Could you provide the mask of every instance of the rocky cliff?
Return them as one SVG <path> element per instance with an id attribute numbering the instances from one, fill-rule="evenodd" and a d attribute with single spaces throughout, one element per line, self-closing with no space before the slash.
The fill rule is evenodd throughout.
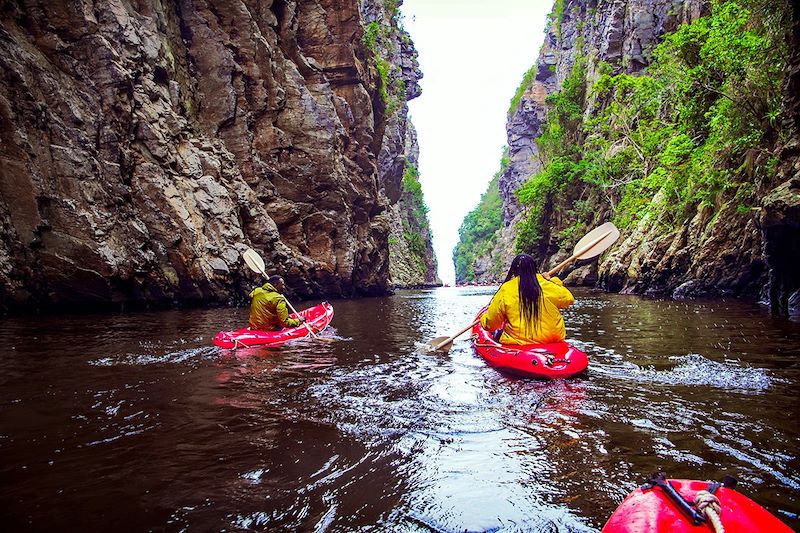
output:
<path id="1" fill-rule="evenodd" d="M 740 42 L 724 42 L 714 33 L 720 25 L 749 30 L 758 22 L 769 29 L 758 35 L 769 54 L 769 31 L 781 35 L 787 8 L 782 3 L 724 2 L 717 4 L 714 23 L 707 23 L 713 6 L 704 0 L 666 1 L 620 0 L 556 0 L 541 51 L 512 103 L 507 125 L 510 163 L 500 178 L 503 224 L 492 253 L 476 261 L 477 281 L 497 281 L 502 272 L 486 265 L 508 264 L 514 253 L 524 251 L 535 255 L 545 267 L 553 266 L 570 254 L 577 239 L 589 228 L 612 219 L 624 230 L 621 240 L 598 264 L 575 271 L 569 280 L 574 283 L 599 284 L 609 290 L 676 295 L 758 295 L 772 278 L 794 284 L 783 257 L 768 264 L 768 248 L 784 250 L 797 228 L 790 201 L 780 192 L 791 187 L 774 172 L 777 137 L 791 135 L 774 127 L 771 93 L 761 101 L 744 101 L 741 89 L 757 91 L 727 71 L 737 59 L 724 57 L 713 64 L 703 47 L 718 46 L 734 55 Z M 718 116 L 717 123 L 704 123 L 679 105 L 678 90 L 686 90 L 669 77 L 691 61 L 707 77 L 695 82 L 697 116 Z M 748 133 L 748 146 L 721 143 L 725 134 L 734 139 L 735 126 Z M 672 40 L 670 48 L 656 52 L 664 37 L 689 24 L 692 30 Z M 783 152 L 784 174 L 792 165 L 796 143 L 789 142 Z M 696 176 L 699 170 L 717 174 L 714 187 Z M 648 111 L 656 93 L 661 96 L 662 108 Z M 724 119 L 733 122 L 738 113 L 742 124 L 718 126 Z M 693 178 L 703 194 L 691 195 Z M 658 52 L 660 58 L 653 72 L 649 68 Z M 692 45 L 701 51 L 699 57 L 691 57 Z M 714 162 L 700 168 L 701 156 Z M 692 168 L 677 178 L 675 169 Z M 661 139 L 655 124 L 664 124 Z M 722 36 L 734 40 L 737 30 Z"/>
<path id="2" fill-rule="evenodd" d="M 545 162 L 536 141 L 542 134 L 551 106 L 547 98 L 560 90 L 579 58 L 590 58 L 586 78 L 597 79 L 596 67 L 603 61 L 619 71 L 638 74 L 649 62 L 649 54 L 664 33 L 674 30 L 678 25 L 697 18 L 707 11 L 706 1 L 698 0 L 649 2 L 645 0 L 584 1 L 556 0 L 547 25 L 544 42 L 534 65 L 523 80 L 507 117 L 508 161 L 503 170 L 499 183 L 502 200 L 503 225 L 487 255 L 475 259 L 475 281 L 482 283 L 495 283 L 504 279 L 506 270 L 517 250 L 515 242 L 526 213 L 517 196 L 519 188 L 541 170 Z M 541 239 L 539 253 L 534 254 L 547 265 L 555 265 L 569 254 L 550 244 L 548 234 Z M 591 282 L 596 281 L 598 273 L 584 269 L 580 272 Z"/>
<path id="3" fill-rule="evenodd" d="M 413 125 L 409 125 L 406 137 L 405 164 L 400 202 L 390 207 L 390 234 L 389 241 L 391 282 L 397 287 L 410 288 L 435 287 L 443 285 L 437 274 L 438 264 L 432 244 L 432 234 L 427 216 L 428 208 L 425 203 L 419 178 L 418 166 L 419 152 L 416 134 Z"/>
<path id="4" fill-rule="evenodd" d="M 391 289 L 388 235 L 402 191 L 408 124 L 406 102 L 419 94 L 416 51 L 398 22 L 397 3 L 363 0 L 116 1 L 93 4 L 33 1 L 4 2 L 0 18 L 0 228 L 0 310 L 117 303 L 231 302 L 260 280 L 243 265 L 239 253 L 251 246 L 263 255 L 269 273 L 283 273 L 294 297 L 384 294 Z"/>
<path id="5" fill-rule="evenodd" d="M 780 184 L 763 199 L 759 222 L 764 239 L 764 256 L 769 269 L 768 299 L 773 313 L 785 315 L 791 311 L 800 312 L 800 229 L 800 5 L 795 1 L 792 5 L 792 27 L 788 39 L 789 56 L 783 88 L 783 113 L 781 119 L 784 136 L 776 151 L 779 163 L 777 167 L 777 180 Z"/>
<path id="6" fill-rule="evenodd" d="M 579 57 L 592 58 L 587 63 L 586 79 L 597 79 L 596 67 L 603 61 L 611 65 L 619 72 L 640 73 L 649 63 L 650 54 L 663 34 L 675 30 L 678 25 L 695 20 L 707 10 L 706 0 L 583 0 L 558 0 L 555 4 L 540 53 L 535 65 L 535 76 L 525 88 L 518 106 L 508 115 L 507 130 L 511 163 L 501 179 L 500 186 L 504 200 L 503 211 L 506 226 L 520 213 L 521 207 L 515 193 L 530 176 L 541 170 L 542 164 L 536 139 L 541 135 L 548 111 L 547 97 L 560 89 Z"/>

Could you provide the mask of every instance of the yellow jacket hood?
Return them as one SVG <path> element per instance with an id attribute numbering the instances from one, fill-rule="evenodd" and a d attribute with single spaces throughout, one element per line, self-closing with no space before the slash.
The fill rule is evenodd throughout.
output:
<path id="1" fill-rule="evenodd" d="M 278 292 L 273 285 L 266 282 L 263 286 L 255 288 L 249 295 L 251 299 L 249 322 L 250 329 L 265 331 L 270 331 L 286 327 L 294 327 L 300 325 L 300 321 L 295 318 L 289 318 L 289 313 L 287 303 L 285 297 Z"/>

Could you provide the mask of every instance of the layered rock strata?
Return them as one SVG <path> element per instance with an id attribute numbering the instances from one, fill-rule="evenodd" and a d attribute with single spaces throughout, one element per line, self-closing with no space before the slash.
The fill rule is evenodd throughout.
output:
<path id="1" fill-rule="evenodd" d="M 114 303 L 230 302 L 242 297 L 259 278 L 246 269 L 239 254 L 253 246 L 266 260 L 268 273 L 283 273 L 293 297 L 383 294 L 390 290 L 388 242 L 391 206 L 400 199 L 407 121 L 405 101 L 419 94 L 416 52 L 397 22 L 397 13 L 372 0 L 319 0 L 123 1 L 92 4 L 40 1 L 6 2 L 0 16 L 0 228 L 0 310 Z M 387 74 L 378 72 L 376 52 L 365 44 L 365 28 L 374 21 L 399 43 Z M 390 109 L 386 95 L 398 102 Z"/>

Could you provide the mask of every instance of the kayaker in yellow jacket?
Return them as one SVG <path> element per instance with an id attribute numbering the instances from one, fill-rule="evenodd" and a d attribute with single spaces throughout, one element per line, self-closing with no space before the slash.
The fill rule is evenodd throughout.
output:
<path id="1" fill-rule="evenodd" d="M 289 311 L 285 297 L 281 294 L 285 288 L 285 283 L 281 276 L 276 275 L 269 277 L 267 283 L 260 287 L 255 288 L 249 295 L 251 302 L 249 320 L 249 328 L 254 330 L 265 331 L 279 330 L 285 327 L 293 327 L 298 326 L 305 321 L 304 317 L 297 318 L 289 318 Z"/>
<path id="2" fill-rule="evenodd" d="M 565 326 L 560 310 L 570 306 L 574 301 L 574 297 L 558 278 L 537 273 L 536 261 L 529 255 L 520 253 L 512 262 L 505 281 L 495 294 L 486 313 L 481 317 L 481 325 L 486 329 L 492 331 L 502 328 L 503 332 L 499 339 L 500 344 L 542 344 L 563 341 L 566 336 Z"/>

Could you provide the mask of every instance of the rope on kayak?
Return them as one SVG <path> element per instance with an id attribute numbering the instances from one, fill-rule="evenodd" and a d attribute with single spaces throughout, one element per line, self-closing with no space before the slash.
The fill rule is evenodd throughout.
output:
<path id="1" fill-rule="evenodd" d="M 695 498 L 695 505 L 697 509 L 707 517 L 713 526 L 715 533 L 724 533 L 724 527 L 720 519 L 721 507 L 719 499 L 713 494 L 705 490 L 703 490 L 698 492 Z"/>

